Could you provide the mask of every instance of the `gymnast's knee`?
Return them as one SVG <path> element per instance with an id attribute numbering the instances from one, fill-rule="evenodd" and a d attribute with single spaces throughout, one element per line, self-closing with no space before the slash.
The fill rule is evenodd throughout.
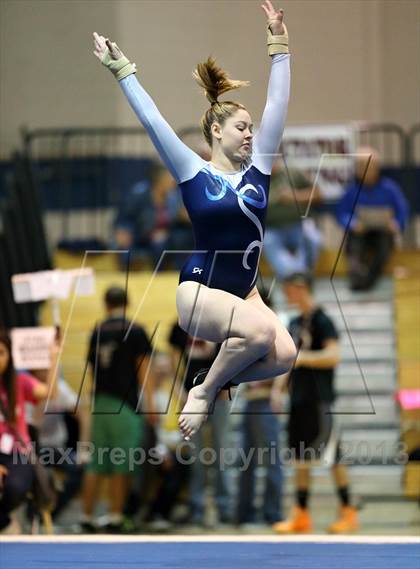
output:
<path id="1" fill-rule="evenodd" d="M 263 322 L 254 323 L 253 330 L 249 333 L 250 338 L 249 339 L 252 349 L 256 351 L 259 357 L 264 357 L 272 349 L 276 339 L 276 328 L 269 323 Z"/>
<path id="2" fill-rule="evenodd" d="M 297 350 L 295 345 L 291 337 L 288 334 L 284 339 L 279 350 L 278 351 L 276 361 L 277 359 L 278 369 L 277 374 L 280 375 L 285 373 L 289 371 L 292 367 L 295 361 L 297 354 Z"/>

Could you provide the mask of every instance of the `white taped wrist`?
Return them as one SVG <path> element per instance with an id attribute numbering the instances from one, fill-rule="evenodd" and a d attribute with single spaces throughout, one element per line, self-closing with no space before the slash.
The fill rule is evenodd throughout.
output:
<path id="1" fill-rule="evenodd" d="M 289 53 L 289 42 L 287 28 L 283 23 L 284 29 L 284 33 L 280 35 L 273 35 L 269 27 L 267 29 L 267 39 L 268 53 L 271 57 L 271 55 L 280 54 L 285 54 Z"/>
<path id="2" fill-rule="evenodd" d="M 101 61 L 103 65 L 107 67 L 111 71 L 118 81 L 123 79 L 131 74 L 136 73 L 136 64 L 129 61 L 127 57 L 123 56 L 118 59 L 113 59 L 110 55 L 109 50 L 107 49 Z"/>

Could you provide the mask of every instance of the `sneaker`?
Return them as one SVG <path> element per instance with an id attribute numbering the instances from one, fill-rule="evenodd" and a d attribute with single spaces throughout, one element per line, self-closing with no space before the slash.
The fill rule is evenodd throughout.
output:
<path id="1" fill-rule="evenodd" d="M 148 521 L 148 526 L 150 530 L 158 532 L 164 532 L 169 530 L 172 526 L 171 522 L 168 520 L 160 516 L 155 516 L 149 523 Z"/>
<path id="2" fill-rule="evenodd" d="M 125 534 L 126 532 L 123 521 L 118 523 L 110 523 L 105 525 L 101 527 L 101 531 L 102 531 L 108 534 Z"/>
<path id="3" fill-rule="evenodd" d="M 346 533 L 350 532 L 355 531 L 359 528 L 358 516 L 356 508 L 349 506 L 344 506 L 340 508 L 338 520 L 331 524 L 327 530 L 330 533 L 337 534 Z"/>
<path id="4" fill-rule="evenodd" d="M 110 514 L 105 514 L 97 519 L 97 527 L 99 532 L 104 533 L 115 534 L 119 534 L 126 533 L 125 529 L 124 520 L 123 516 Z"/>
<path id="5" fill-rule="evenodd" d="M 308 510 L 297 506 L 292 509 L 291 514 L 287 520 L 273 524 L 272 527 L 273 531 L 280 534 L 301 533 L 307 533 L 312 531 L 312 522 L 311 517 Z"/>
<path id="6" fill-rule="evenodd" d="M 75 524 L 71 527 L 71 531 L 74 533 L 79 534 L 93 534 L 97 533 L 97 529 L 96 525 L 92 522 L 84 521 L 82 521 L 76 524 Z"/>
<path id="7" fill-rule="evenodd" d="M 247 522 L 239 524 L 238 528 L 240 531 L 249 532 L 249 533 L 266 531 L 270 529 L 271 525 L 265 522 Z"/>

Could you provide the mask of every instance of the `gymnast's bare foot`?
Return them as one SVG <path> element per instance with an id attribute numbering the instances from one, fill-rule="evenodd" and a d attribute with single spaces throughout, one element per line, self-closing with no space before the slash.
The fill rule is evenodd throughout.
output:
<path id="1" fill-rule="evenodd" d="M 179 427 L 185 439 L 188 440 L 196 433 L 207 419 L 210 407 L 214 399 L 200 384 L 190 390 L 188 396 L 187 401 L 182 411 L 179 421 Z"/>

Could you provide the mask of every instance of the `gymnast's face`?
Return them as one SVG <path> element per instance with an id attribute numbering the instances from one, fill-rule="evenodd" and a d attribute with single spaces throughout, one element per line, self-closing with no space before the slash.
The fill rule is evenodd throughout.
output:
<path id="1" fill-rule="evenodd" d="M 239 109 L 221 125 L 215 122 L 212 126 L 213 135 L 221 147 L 222 152 L 232 161 L 241 163 L 248 160 L 252 153 L 253 126 L 250 115 L 246 110 Z"/>

